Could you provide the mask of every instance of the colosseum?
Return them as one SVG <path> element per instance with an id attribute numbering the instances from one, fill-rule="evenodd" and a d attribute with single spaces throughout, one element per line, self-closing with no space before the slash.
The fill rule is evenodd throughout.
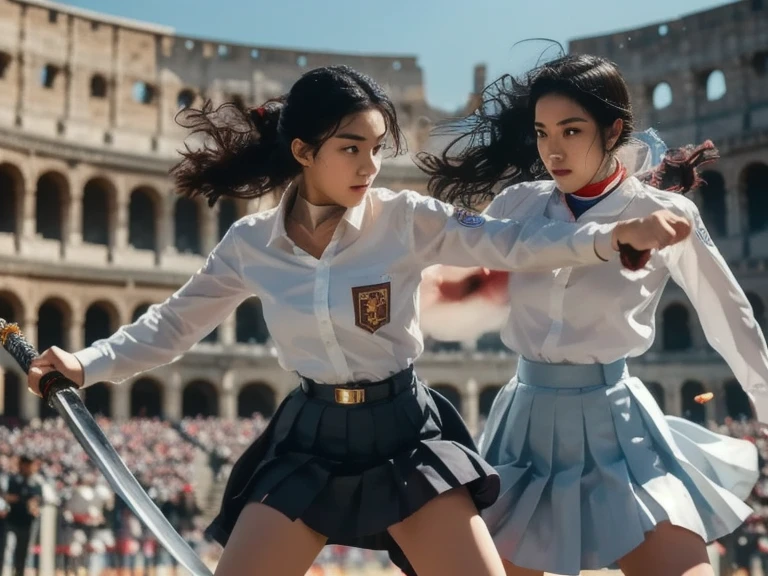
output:
<path id="1" fill-rule="evenodd" d="M 274 201 L 221 203 L 214 209 L 174 194 L 167 172 L 185 135 L 174 122 L 176 110 L 208 99 L 257 103 L 282 93 L 307 68 L 344 62 L 377 78 L 395 99 L 412 151 L 425 144 L 430 123 L 443 114 L 426 103 L 421 69 L 415 57 L 342 55 L 231 44 L 177 35 L 172 29 L 76 9 L 44 0 L 0 0 L 0 316 L 19 323 L 30 341 L 42 349 L 55 345 L 77 350 L 138 317 L 150 303 L 164 300 L 202 264 L 203 258 L 237 217 L 272 205 Z M 763 327 L 768 287 L 768 12 L 761 0 L 746 0 L 640 29 L 573 41 L 569 50 L 606 55 L 621 65 L 631 85 L 640 124 L 657 128 L 670 145 L 713 138 L 724 157 L 705 174 L 707 185 L 696 198 L 710 230 L 746 292 Z M 160 415 L 172 419 L 198 414 L 233 418 L 259 411 L 269 414 L 297 381 L 278 366 L 257 298 L 251 299 L 179 361 L 119 386 L 95 385 L 83 393 L 89 409 L 121 420 L 136 415 Z M 699 421 L 749 413 L 750 407 L 726 363 L 710 348 L 697 318 L 707 310 L 694 311 L 682 291 L 671 285 L 664 293 L 658 320 L 659 336 L 651 352 L 631 362 L 666 411 Z M 431 343 L 418 364 L 421 375 L 450 398 L 475 430 L 497 391 L 512 373 L 515 360 L 492 333 L 475 342 Z M 0 353 L 1 410 L 6 418 L 28 419 L 52 414 L 35 396 L 28 394 L 20 370 L 4 352 Z M 390 188 L 425 190 L 425 180 L 407 156 L 384 164 L 380 182 Z M 714 391 L 716 400 L 700 406 L 692 398 L 704 390 Z M 476 94 L 485 82 L 483 66 L 477 66 L 474 83 Z"/>

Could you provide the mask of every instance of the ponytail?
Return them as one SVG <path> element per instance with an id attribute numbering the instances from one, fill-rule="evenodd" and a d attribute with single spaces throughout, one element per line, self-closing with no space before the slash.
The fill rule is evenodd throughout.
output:
<path id="1" fill-rule="evenodd" d="M 719 158 L 719 152 L 710 139 L 698 146 L 688 145 L 684 147 L 671 149 L 666 152 L 660 164 L 644 173 L 637 176 L 641 181 L 658 189 L 676 192 L 684 194 L 699 187 L 704 182 L 698 171 L 699 167 L 715 161 Z"/>
<path id="2" fill-rule="evenodd" d="M 530 86 L 506 74 L 484 90 L 481 107 L 470 117 L 445 124 L 436 129 L 435 135 L 447 135 L 459 133 L 439 155 L 423 152 L 419 153 L 416 158 L 417 165 L 429 176 L 428 186 L 430 193 L 444 202 L 461 204 L 466 207 L 473 207 L 493 197 L 497 190 L 518 182 L 538 179 L 547 173 L 539 158 L 534 131 L 534 110 L 530 103 Z"/>
<path id="3" fill-rule="evenodd" d="M 190 130 L 190 135 L 202 137 L 202 146 L 194 149 L 187 143 L 182 153 L 183 159 L 170 170 L 178 193 L 190 197 L 201 195 L 207 198 L 210 207 L 222 196 L 251 199 L 260 197 L 286 184 L 300 173 L 301 166 L 292 155 L 289 142 L 284 142 L 280 135 L 280 117 L 284 107 L 285 97 L 271 100 L 257 108 L 246 109 L 237 103 L 230 102 L 223 104 L 214 110 L 209 100 L 201 109 L 188 108 L 179 112 L 176 118 L 178 124 Z"/>

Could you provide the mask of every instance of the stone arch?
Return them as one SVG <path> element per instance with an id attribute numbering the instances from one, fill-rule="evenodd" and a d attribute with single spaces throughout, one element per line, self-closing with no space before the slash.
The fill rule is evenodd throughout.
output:
<path id="1" fill-rule="evenodd" d="M 15 293 L 4 290 L 0 290 L 0 317 L 10 323 L 17 323 L 23 327 L 25 319 L 25 316 L 23 304 L 21 300 Z"/>
<path id="2" fill-rule="evenodd" d="M 195 92 L 193 90 L 188 88 L 183 88 L 185 89 L 180 90 L 177 96 L 177 109 L 182 109 L 189 108 L 195 102 L 196 96 Z"/>
<path id="3" fill-rule="evenodd" d="M 107 80 L 103 75 L 99 74 L 95 74 L 91 77 L 90 86 L 90 93 L 91 97 L 96 98 L 106 98 L 108 90 L 108 84 Z"/>
<path id="4" fill-rule="evenodd" d="M 746 209 L 746 218 L 748 230 L 754 232 L 765 230 L 768 226 L 768 164 L 756 162 L 745 167 L 740 176 L 740 185 Z"/>
<path id="5" fill-rule="evenodd" d="M 12 370 L 6 370 L 4 374 L 3 405 L 3 416 L 7 418 L 12 418 L 17 419 L 21 418 L 21 404 L 22 394 L 27 393 L 26 386 L 22 386 L 22 379 L 16 371 Z"/>
<path id="6" fill-rule="evenodd" d="M 266 383 L 260 382 L 251 382 L 242 386 L 238 394 L 237 405 L 238 417 L 243 418 L 251 418 L 255 413 L 259 413 L 268 418 L 274 414 L 276 407 L 276 393 L 273 387 Z"/>
<path id="7" fill-rule="evenodd" d="M 668 82 L 661 82 L 655 85 L 651 91 L 651 101 L 655 110 L 662 110 L 671 106 L 674 100 L 672 88 Z"/>
<path id="8" fill-rule="evenodd" d="M 130 414 L 132 418 L 154 418 L 162 416 L 163 408 L 162 401 L 163 393 L 161 384 L 156 380 L 152 378 L 144 377 L 134 382 L 131 387 L 130 396 Z"/>
<path id="9" fill-rule="evenodd" d="M 38 179 L 36 191 L 36 232 L 44 238 L 62 241 L 64 237 L 70 195 L 68 182 L 64 176 L 57 172 L 50 171 L 45 173 Z"/>
<path id="10" fill-rule="evenodd" d="M 95 415 L 99 415 L 108 418 L 112 416 L 111 407 L 112 385 L 107 383 L 97 383 L 86 388 L 85 391 L 84 403 L 89 412 Z"/>
<path id="11" fill-rule="evenodd" d="M 84 332 L 84 342 L 86 346 L 90 346 L 95 341 L 107 338 L 116 330 L 119 322 L 119 316 L 115 307 L 110 303 L 103 301 L 97 301 L 90 305 L 86 312 L 83 324 Z"/>
<path id="12" fill-rule="evenodd" d="M 725 75 L 722 70 L 716 69 L 718 70 L 713 70 L 706 76 L 705 87 L 706 97 L 708 101 L 715 101 L 720 100 L 727 94 L 727 83 Z"/>
<path id="13" fill-rule="evenodd" d="M 10 66 L 13 61 L 13 57 L 9 53 L 4 51 L 0 51 L 0 79 L 5 79 L 7 73 Z"/>
<path id="14" fill-rule="evenodd" d="M 198 202 L 194 199 L 182 196 L 177 199 L 174 208 L 174 223 L 175 247 L 179 253 L 202 254 L 202 248 L 200 206 Z"/>
<path id="15" fill-rule="evenodd" d="M 687 307 L 679 303 L 674 303 L 667 306 L 663 312 L 663 349 L 666 351 L 681 351 L 690 349 L 692 346 L 692 338 L 690 322 L 690 314 Z"/>
<path id="16" fill-rule="evenodd" d="M 131 193 L 129 201 L 129 237 L 127 242 L 136 249 L 157 251 L 158 247 L 157 243 L 159 220 L 159 195 L 157 191 L 147 186 L 142 186 L 134 189 Z"/>
<path id="17" fill-rule="evenodd" d="M 37 346 L 39 351 L 42 352 L 53 346 L 58 346 L 66 349 L 68 341 L 68 330 L 72 320 L 72 311 L 70 306 L 64 301 L 58 298 L 51 297 L 44 301 L 39 307 L 37 317 Z"/>
<path id="18" fill-rule="evenodd" d="M 708 230 L 713 237 L 722 237 L 726 235 L 727 229 L 727 212 L 725 180 L 719 172 L 713 170 L 709 170 L 702 173 L 702 177 L 704 184 L 699 190 L 701 201 L 701 217 Z"/>
<path id="19" fill-rule="evenodd" d="M 84 242 L 94 244 L 109 245 L 114 215 L 116 211 L 116 190 L 113 184 L 104 178 L 97 177 L 89 180 L 84 186 L 82 202 L 82 237 Z"/>
<path id="20" fill-rule="evenodd" d="M 219 395 L 215 386 L 209 382 L 204 380 L 195 380 L 188 383 L 183 389 L 182 402 L 182 413 L 183 417 L 195 417 L 199 416 L 208 417 L 214 417 L 219 415 Z"/>
<path id="21" fill-rule="evenodd" d="M 730 417 L 737 420 L 746 419 L 752 419 L 754 416 L 751 405 L 750 399 L 737 380 L 728 380 L 724 386 L 725 404 L 727 413 Z"/>
<path id="22" fill-rule="evenodd" d="M 261 301 L 257 298 L 250 298 L 242 303 L 237 309 L 236 314 L 236 342 L 240 343 L 255 344 L 265 344 L 269 338 L 269 332 L 263 314 Z"/>
<path id="23" fill-rule="evenodd" d="M 135 308 L 132 313 L 131 320 L 132 322 L 136 322 L 139 318 L 141 316 L 148 310 L 152 303 L 142 303 Z"/>
<path id="24" fill-rule="evenodd" d="M 482 417 L 487 417 L 490 412 L 492 406 L 495 399 L 502 387 L 498 385 L 491 385 L 483 387 L 479 396 L 479 412 Z"/>
<path id="25" fill-rule="evenodd" d="M 7 233 L 18 234 L 21 229 L 23 199 L 24 195 L 24 180 L 21 171 L 14 165 L 8 163 L 4 163 L 0 165 L 0 206 L 2 206 L 2 210 L 0 210 L 0 233 Z"/>

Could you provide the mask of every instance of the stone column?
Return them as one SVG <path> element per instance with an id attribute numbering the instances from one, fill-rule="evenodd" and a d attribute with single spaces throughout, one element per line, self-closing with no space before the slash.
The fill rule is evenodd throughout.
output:
<path id="1" fill-rule="evenodd" d="M 220 416 L 227 420 L 234 420 L 237 416 L 237 391 L 234 386 L 235 372 L 234 370 L 228 370 L 223 374 L 221 389 L 221 395 Z"/>
<path id="2" fill-rule="evenodd" d="M 67 257 L 75 251 L 76 251 L 83 241 L 83 195 L 82 188 L 74 186 L 70 192 L 69 205 L 69 212 L 63 236 L 63 244 L 64 256 Z"/>
<path id="3" fill-rule="evenodd" d="M 174 371 L 163 389 L 163 413 L 166 419 L 173 421 L 177 421 L 181 419 L 182 415 L 182 387 L 180 372 Z"/>
<path id="4" fill-rule="evenodd" d="M 704 385 L 707 391 L 714 393 L 714 398 L 707 405 L 707 420 L 711 419 L 718 423 L 723 423 L 727 415 L 727 411 L 724 382 L 720 381 L 710 381 Z"/>
<path id="5" fill-rule="evenodd" d="M 69 326 L 67 341 L 67 345 L 70 350 L 74 351 L 82 349 L 85 345 L 84 322 L 83 315 L 78 311 L 73 310 Z"/>
<path id="6" fill-rule="evenodd" d="M 22 332 L 26 340 L 35 346 L 39 346 L 37 335 L 37 324 L 38 320 L 37 313 L 37 308 L 34 311 L 34 316 L 28 316 L 24 321 L 21 327 Z M 33 311 L 29 311 L 30 315 Z M 41 349 L 40 352 L 44 352 Z"/>
<path id="7" fill-rule="evenodd" d="M 479 393 L 477 381 L 471 378 L 467 383 L 464 391 L 462 395 L 462 416 L 473 436 L 477 434 L 479 422 Z"/>
<path id="8" fill-rule="evenodd" d="M 36 237 L 36 182 L 34 185 L 30 184 L 26 190 L 23 199 L 22 219 L 20 230 L 21 234 L 20 249 L 20 254 L 30 254 L 34 249 L 34 241 Z"/>
<path id="9" fill-rule="evenodd" d="M 161 199 L 158 214 L 158 220 L 159 224 L 158 229 L 158 249 L 159 259 L 162 264 L 165 260 L 172 259 L 177 253 L 175 245 L 175 228 L 174 217 L 176 197 L 167 193 Z"/>
<path id="10" fill-rule="evenodd" d="M 201 251 L 203 255 L 207 256 L 218 243 L 218 232 L 217 228 L 218 220 L 218 205 L 213 209 L 209 209 L 205 203 L 201 202 L 197 205 L 200 212 L 201 232 Z"/>
<path id="11" fill-rule="evenodd" d="M 220 325 L 218 334 L 220 343 L 226 346 L 236 344 L 236 310 Z"/>
<path id="12" fill-rule="evenodd" d="M 110 250 L 114 253 L 116 251 L 121 251 L 127 248 L 129 244 L 129 209 L 130 195 L 124 189 L 118 189 L 115 196 L 115 213 L 112 228 L 110 232 Z"/>
<path id="13" fill-rule="evenodd" d="M 665 401 L 665 412 L 669 415 L 678 416 L 682 416 L 682 400 L 681 396 L 682 388 L 682 383 L 674 383 L 664 382 L 663 385 Z"/>
<path id="14" fill-rule="evenodd" d="M 118 422 L 124 422 L 130 418 L 131 389 L 132 383 L 126 382 L 119 385 L 110 385 L 111 396 L 110 398 L 112 418 Z"/>

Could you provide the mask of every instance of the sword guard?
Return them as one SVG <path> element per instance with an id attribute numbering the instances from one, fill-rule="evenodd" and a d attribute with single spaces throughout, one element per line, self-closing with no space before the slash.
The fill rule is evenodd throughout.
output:
<path id="1" fill-rule="evenodd" d="M 53 371 L 47 373 L 41 377 L 39 388 L 41 394 L 46 403 L 51 405 L 51 399 L 53 395 L 62 390 L 69 388 L 78 388 L 73 382 L 57 371 Z"/>

